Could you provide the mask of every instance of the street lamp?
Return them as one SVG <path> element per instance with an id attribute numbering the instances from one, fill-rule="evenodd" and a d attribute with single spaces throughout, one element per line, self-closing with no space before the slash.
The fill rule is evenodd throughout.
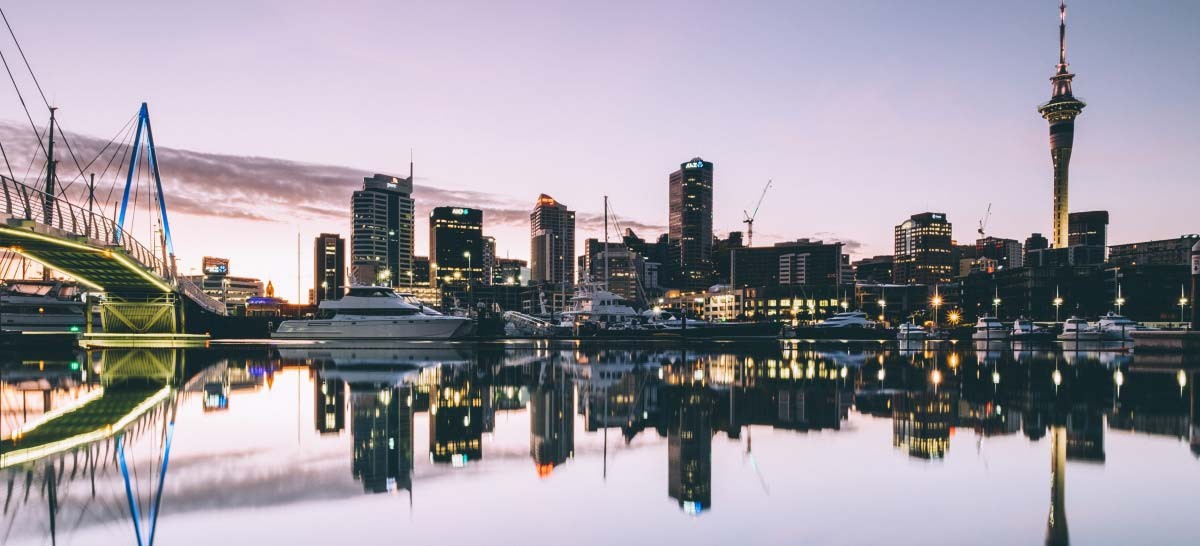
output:
<path id="1" fill-rule="evenodd" d="M 1056 295 L 1052 302 L 1056 310 L 1055 315 L 1056 323 L 1060 322 L 1060 309 L 1064 302 L 1063 298 L 1060 297 L 1057 286 L 1056 288 Z"/>
<path id="2" fill-rule="evenodd" d="M 844 300 L 841 302 L 841 306 L 844 312 L 848 311 L 849 303 L 848 301 Z"/>
<path id="3" fill-rule="evenodd" d="M 1181 284 L 1181 295 L 1178 301 L 1178 304 L 1180 308 L 1181 318 L 1181 323 L 1186 321 L 1185 313 L 1184 311 L 1185 307 L 1188 303 L 1188 299 L 1185 295 L 1184 289 Z"/>
<path id="4" fill-rule="evenodd" d="M 993 298 L 994 315 L 997 319 L 999 316 L 998 309 L 1001 303 L 1001 299 L 998 297 Z"/>
<path id="5" fill-rule="evenodd" d="M 940 296 L 935 290 L 935 294 L 931 301 L 931 304 L 934 310 L 934 327 L 936 328 L 938 324 L 938 320 L 939 316 L 938 310 L 943 302 L 942 298 Z"/>
<path id="6" fill-rule="evenodd" d="M 321 284 L 323 295 L 323 299 L 327 300 L 330 299 L 329 294 L 329 290 L 328 292 L 329 285 L 328 281 L 323 281 Z"/>

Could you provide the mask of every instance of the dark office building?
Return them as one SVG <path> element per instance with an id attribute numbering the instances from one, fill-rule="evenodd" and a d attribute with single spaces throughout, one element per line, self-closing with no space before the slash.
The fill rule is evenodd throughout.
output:
<path id="1" fill-rule="evenodd" d="M 895 251 L 893 257 L 893 281 L 897 284 L 919 284 L 930 285 L 949 282 L 954 275 L 956 267 L 953 254 L 952 227 L 945 214 L 928 212 L 914 215 L 895 228 Z"/>
<path id="2" fill-rule="evenodd" d="M 1109 254 L 1109 265 L 1118 266 L 1147 265 L 1186 265 L 1190 263 L 1190 250 L 1200 239 L 1200 234 L 1188 234 L 1173 239 L 1157 240 L 1111 246 Z"/>
<path id="3" fill-rule="evenodd" d="M 455 207 L 435 207 L 430 214 L 430 251 L 431 271 L 435 286 L 445 284 L 458 284 L 465 285 L 469 280 L 473 283 L 479 283 L 483 270 L 483 211 L 478 209 Z"/>
<path id="4" fill-rule="evenodd" d="M 568 287 L 572 285 L 575 277 L 575 213 L 566 206 L 545 194 L 541 193 L 530 216 L 531 240 L 530 280 L 534 283 L 547 283 Z"/>
<path id="5" fill-rule="evenodd" d="M 607 243 L 607 250 L 604 242 L 594 239 L 586 239 L 584 246 L 584 253 L 579 256 L 578 261 L 581 281 L 587 279 L 603 284 L 607 273 L 607 289 L 628 302 L 642 302 L 645 298 L 643 280 L 647 275 L 646 260 L 621 243 L 611 242 Z"/>
<path id="6" fill-rule="evenodd" d="M 1097 247 L 1107 250 L 1107 230 L 1109 222 L 1109 215 L 1107 211 L 1088 211 L 1084 212 L 1069 213 L 1068 227 L 1068 246 L 1086 246 Z"/>
<path id="7" fill-rule="evenodd" d="M 490 236 L 483 236 L 482 253 L 482 270 L 481 282 L 484 284 L 492 284 L 495 275 L 496 261 L 496 241 L 494 237 Z"/>
<path id="8" fill-rule="evenodd" d="M 412 177 L 410 164 L 410 177 L 402 178 L 378 174 L 364 179 L 364 189 L 354 192 L 352 199 L 352 244 L 351 261 L 354 284 L 398 286 L 407 281 L 408 273 L 412 269 L 414 206 Z"/>
<path id="9" fill-rule="evenodd" d="M 498 258 L 496 266 L 494 270 L 493 284 L 514 285 L 525 286 L 528 281 L 528 262 L 524 260 L 509 258 Z"/>
<path id="10" fill-rule="evenodd" d="M 413 270 L 412 283 L 416 285 L 429 285 L 430 281 L 430 259 L 426 256 L 413 256 Z"/>
<path id="11" fill-rule="evenodd" d="M 713 240 L 712 222 L 713 216 L 713 164 L 697 157 L 681 165 L 679 170 L 671 173 L 669 179 L 669 238 L 678 245 L 679 259 L 679 288 L 692 291 L 704 290 L 709 287 L 713 279 L 714 265 L 712 254 Z"/>
<path id="12" fill-rule="evenodd" d="M 743 234 L 739 231 L 731 231 L 726 239 L 718 239 L 714 244 L 715 284 L 731 284 L 732 261 L 731 261 L 733 249 L 744 248 Z"/>
<path id="13" fill-rule="evenodd" d="M 323 233 L 315 239 L 314 256 L 314 294 L 313 303 L 318 305 L 320 301 L 326 300 L 339 299 L 344 295 L 346 287 L 345 276 L 345 241 L 340 235 Z"/>
<path id="14" fill-rule="evenodd" d="M 745 247 L 731 249 L 731 285 L 737 287 L 806 286 L 835 286 L 842 280 L 842 243 L 838 242 L 826 244 L 821 241 L 801 240 L 779 243 L 769 247 Z"/>
<path id="15" fill-rule="evenodd" d="M 854 278 L 855 282 L 864 283 L 889 284 L 893 281 L 893 257 L 889 255 L 882 255 L 869 258 L 865 258 L 853 263 Z"/>
<path id="16" fill-rule="evenodd" d="M 1049 241 L 1040 233 L 1034 233 L 1025 240 L 1023 252 L 1023 265 L 1030 266 L 1030 252 L 1042 250 L 1049 248 Z"/>

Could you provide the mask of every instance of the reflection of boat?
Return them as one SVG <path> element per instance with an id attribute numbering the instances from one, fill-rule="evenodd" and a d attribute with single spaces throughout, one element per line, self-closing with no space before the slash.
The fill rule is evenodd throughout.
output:
<path id="1" fill-rule="evenodd" d="M 443 364 L 456 365 L 470 363 L 469 353 L 454 347 L 422 347 L 398 344 L 394 347 L 363 348 L 341 347 L 334 345 L 326 345 L 295 347 L 281 347 L 277 349 L 283 361 L 333 365 L 337 367 L 369 366 L 374 367 L 407 367 L 418 368 Z"/>
<path id="2" fill-rule="evenodd" d="M 351 287 L 347 295 L 340 299 L 321 301 L 319 309 L 319 318 L 308 320 L 290 320 L 282 322 L 271 337 L 281 339 L 304 339 L 311 340 L 356 339 L 395 340 L 408 339 L 445 339 L 468 336 L 473 330 L 473 323 L 470 318 L 427 313 L 423 304 L 412 304 L 388 287 Z"/>
<path id="3" fill-rule="evenodd" d="M 816 325 L 817 328 L 864 328 L 873 327 L 875 323 L 868 320 L 865 312 L 856 311 L 848 312 L 838 313 L 821 322 Z"/>
<path id="4" fill-rule="evenodd" d="M 1132 333 L 1139 331 L 1148 331 L 1153 329 L 1144 326 L 1128 318 L 1110 311 L 1100 318 L 1096 327 L 1100 332 L 1104 339 L 1123 341 L 1133 341 Z"/>
<path id="5" fill-rule="evenodd" d="M 976 324 L 975 329 L 972 335 L 972 339 L 976 341 L 1004 341 L 1009 339 L 1009 331 L 1000 320 L 994 317 L 984 316 L 979 318 Z"/>
<path id="6" fill-rule="evenodd" d="M 897 339 L 903 341 L 917 341 L 924 340 L 927 336 L 927 331 L 922 327 L 913 323 L 909 322 L 900 325 L 897 330 Z"/>
<path id="7" fill-rule="evenodd" d="M 80 297 L 80 292 L 77 286 L 55 281 L 11 281 L 0 292 L 0 321 L 4 330 L 14 331 L 59 332 L 77 332 L 83 330 L 85 325 L 85 306 Z"/>
<path id="8" fill-rule="evenodd" d="M 1093 328 L 1087 321 L 1076 317 L 1070 317 L 1063 325 L 1063 331 L 1058 335 L 1058 339 L 1062 341 L 1083 342 L 1097 342 L 1101 340 L 1101 332 L 1097 329 Z"/>

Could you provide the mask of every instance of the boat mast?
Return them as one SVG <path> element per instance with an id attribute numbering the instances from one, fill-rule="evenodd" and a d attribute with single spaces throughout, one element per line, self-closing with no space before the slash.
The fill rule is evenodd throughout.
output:
<path id="1" fill-rule="evenodd" d="M 609 291 L 609 274 L 608 257 L 607 253 L 609 249 L 608 246 L 608 196 L 604 195 L 604 248 L 603 257 L 604 277 L 604 289 Z"/>

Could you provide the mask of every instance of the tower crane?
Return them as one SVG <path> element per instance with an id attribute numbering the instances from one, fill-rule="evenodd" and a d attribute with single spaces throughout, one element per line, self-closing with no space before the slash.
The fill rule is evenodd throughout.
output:
<path id="1" fill-rule="evenodd" d="M 748 213 L 744 210 L 744 218 L 743 223 L 747 224 L 748 228 L 747 231 L 748 241 L 747 246 L 752 246 L 753 236 L 753 227 L 755 218 L 768 190 L 772 186 L 772 181 L 768 180 L 767 184 L 764 187 L 757 203 L 754 209 L 753 213 Z"/>
<path id="2" fill-rule="evenodd" d="M 979 222 L 977 231 L 980 238 L 985 238 L 985 232 L 991 213 L 992 203 L 989 203 L 985 215 Z"/>

